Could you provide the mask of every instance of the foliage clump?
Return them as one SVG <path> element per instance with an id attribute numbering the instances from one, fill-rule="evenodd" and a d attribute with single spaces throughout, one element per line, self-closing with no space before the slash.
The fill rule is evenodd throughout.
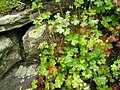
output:
<path id="1" fill-rule="evenodd" d="M 59 88 L 61 90 L 111 90 L 115 88 L 119 89 L 118 87 L 120 84 L 120 58 L 115 58 L 113 61 L 113 58 L 109 58 L 116 52 L 114 52 L 114 48 L 116 48 L 120 49 L 120 11 L 119 2 L 116 0 L 75 0 L 72 5 L 70 5 L 68 10 L 64 12 L 62 11 L 59 13 L 53 16 L 52 14 L 52 12 L 40 12 L 42 8 L 42 3 L 40 2 L 38 3 L 39 0 L 36 0 L 37 3 L 33 2 L 33 8 L 34 8 L 38 7 L 40 14 L 40 15 L 39 19 L 33 21 L 37 28 L 43 32 L 44 32 L 48 40 L 43 42 L 38 45 L 38 49 L 42 50 L 41 51 L 40 56 L 40 64 L 41 66 L 39 72 L 40 77 L 43 77 L 39 83 L 39 79 L 37 83 L 38 87 L 36 88 L 40 88 L 40 84 L 44 86 L 43 90 L 54 90 Z M 56 3 L 60 3 L 60 0 L 56 0 Z M 51 14 L 53 17 L 51 19 Z"/>
<path id="2" fill-rule="evenodd" d="M 10 12 L 12 9 L 17 7 L 20 1 L 21 0 L 0 0 L 0 14 L 3 15 L 1 14 L 5 15 L 3 14 Z"/>

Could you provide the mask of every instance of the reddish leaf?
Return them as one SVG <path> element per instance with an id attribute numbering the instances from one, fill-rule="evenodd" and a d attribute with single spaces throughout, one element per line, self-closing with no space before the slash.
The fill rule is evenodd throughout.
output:
<path id="1" fill-rule="evenodd" d="M 101 37 L 100 35 L 100 39 L 104 42 L 106 41 L 107 37 L 106 35 L 102 35 Z"/>
<path id="2" fill-rule="evenodd" d="M 106 51 L 106 55 L 108 56 L 112 53 L 112 49 L 110 49 Z"/>
<path id="3" fill-rule="evenodd" d="M 120 28 L 116 28 L 116 29 L 118 32 L 119 33 L 120 32 Z"/>
<path id="4" fill-rule="evenodd" d="M 90 25 L 86 25 L 88 26 L 77 28 L 76 27 L 75 32 L 80 34 L 85 35 L 88 30 L 90 30 L 91 26 Z"/>
<path id="5" fill-rule="evenodd" d="M 112 90 L 119 90 L 118 87 L 119 86 L 112 86 Z"/>
<path id="6" fill-rule="evenodd" d="M 51 75 L 52 73 L 52 69 L 53 71 L 54 66 L 50 66 L 48 67 L 48 71 Z"/>
<path id="7" fill-rule="evenodd" d="M 112 36 L 108 37 L 109 42 L 115 42 L 119 40 L 120 38 L 118 37 L 113 36 L 115 35 L 110 35 Z"/>
<path id="8" fill-rule="evenodd" d="M 120 43 L 119 43 L 115 45 L 118 47 L 120 47 Z"/>
<path id="9" fill-rule="evenodd" d="M 61 72 L 63 71 L 60 69 L 58 69 L 59 74 Z"/>

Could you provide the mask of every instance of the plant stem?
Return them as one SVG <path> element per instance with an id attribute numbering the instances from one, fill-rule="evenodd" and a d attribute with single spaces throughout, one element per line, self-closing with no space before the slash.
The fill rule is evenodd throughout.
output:
<path id="1" fill-rule="evenodd" d="M 52 46 L 55 50 L 56 53 L 59 52 L 54 46 L 54 45 L 48 34 L 46 30 L 45 29 L 45 33 L 48 39 Z"/>

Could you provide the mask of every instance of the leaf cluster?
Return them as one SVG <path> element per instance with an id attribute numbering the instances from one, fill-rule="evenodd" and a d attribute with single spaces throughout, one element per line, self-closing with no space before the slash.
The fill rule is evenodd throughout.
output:
<path id="1" fill-rule="evenodd" d="M 0 14 L 3 14 L 11 11 L 11 10 L 19 5 L 20 0 L 0 0 Z"/>
<path id="2" fill-rule="evenodd" d="M 119 4 L 118 2 L 117 5 L 113 3 L 113 0 L 75 0 L 74 2 L 64 14 L 58 13 L 56 13 L 51 19 L 52 12 L 40 12 L 40 16 L 39 19 L 33 21 L 37 28 L 43 32 L 44 32 L 48 40 L 42 42 L 42 45 L 38 46 L 38 49 L 42 51 L 40 54 L 40 64 L 41 66 L 39 72 L 40 76 L 46 77 L 43 81 L 45 84 L 44 90 L 53 90 L 58 89 L 65 90 L 69 89 L 70 90 L 90 90 L 94 89 L 101 90 L 112 90 L 113 85 L 119 77 L 120 75 L 119 71 L 120 69 L 120 62 L 119 58 L 115 58 L 114 61 L 110 60 L 108 64 L 108 59 L 112 54 L 114 47 L 116 47 L 120 48 L 119 44 L 120 36 L 120 11 L 118 6 Z M 56 3 L 60 3 L 60 1 L 56 0 Z M 114 45 L 112 44 L 115 43 Z"/>

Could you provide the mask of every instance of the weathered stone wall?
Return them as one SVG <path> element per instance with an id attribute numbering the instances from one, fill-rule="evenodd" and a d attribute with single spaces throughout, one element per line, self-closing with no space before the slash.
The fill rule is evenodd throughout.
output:
<path id="1" fill-rule="evenodd" d="M 36 61 L 40 60 L 39 59 L 39 50 L 34 47 L 30 46 L 33 44 L 38 44 L 40 41 L 40 39 L 36 38 L 35 40 L 34 37 L 29 36 L 29 32 L 34 31 L 36 31 L 35 30 L 34 26 L 30 26 L 33 24 L 27 24 L 32 22 L 28 15 L 32 11 L 31 10 L 27 10 L 19 13 L 15 15 L 7 15 L 4 17 L 0 18 L 0 90 L 19 90 L 21 87 L 21 84 L 24 89 L 30 87 L 30 85 L 31 81 L 35 78 L 37 74 L 36 74 L 37 72 L 35 71 L 37 67 Z M 35 67 L 31 66 L 34 64 L 35 64 Z M 38 38 L 42 38 L 41 36 Z M 25 63 L 24 64 L 24 65 L 21 64 Z M 12 71 L 13 70 L 15 71 Z"/>
<path id="2" fill-rule="evenodd" d="M 29 30 L 28 29 L 32 26 L 27 26 L 28 28 L 24 28 L 25 24 L 32 25 L 27 23 L 31 23 L 32 21 L 29 16 L 31 12 L 35 12 L 33 14 L 34 19 L 37 18 L 36 11 L 35 11 L 31 9 L 28 10 L 27 10 L 17 13 L 13 15 L 7 15 L 3 17 L 0 18 L 0 78 L 12 68 L 12 66 L 19 62 L 25 60 L 23 61 L 29 60 L 29 62 L 35 60 L 37 56 L 34 56 L 35 53 L 37 53 L 38 56 L 38 52 L 35 51 L 37 50 L 32 49 L 32 51 L 30 51 L 32 47 L 29 47 L 30 43 L 31 43 L 28 38 L 27 33 L 26 34 L 25 33 L 26 31 L 28 32 Z M 33 54 L 34 58 L 31 58 Z M 22 38 L 23 36 L 23 40 L 22 42 Z M 24 37 L 24 33 L 25 35 Z"/>
<path id="3" fill-rule="evenodd" d="M 0 78 L 12 67 L 15 63 L 21 61 L 22 59 L 20 52 L 20 49 L 18 41 L 19 43 L 19 37 L 16 32 L 12 33 L 14 32 L 9 32 L 9 34 L 1 35 L 0 38 Z"/>
<path id="4" fill-rule="evenodd" d="M 38 45 L 42 42 L 46 40 L 46 39 L 45 35 L 38 30 L 31 24 L 33 19 L 37 19 L 39 16 L 37 9 L 35 10 L 29 8 L 29 9 L 22 10 L 19 12 L 12 13 L 11 15 L 7 15 L 0 18 L 0 90 L 18 90 L 18 82 L 14 82 L 14 80 L 16 81 L 17 79 L 20 83 L 20 80 L 15 76 L 20 76 L 20 78 L 28 77 L 29 75 L 33 75 L 34 77 L 33 73 L 35 69 L 32 69 L 31 66 L 29 70 L 26 68 L 31 65 L 36 63 L 36 61 L 39 61 L 40 56 L 39 58 L 40 51 L 36 48 L 33 46 L 37 44 Z M 48 0 L 50 2 L 46 2 L 43 6 L 43 12 L 49 11 L 53 13 L 54 14 L 61 11 L 60 10 L 60 5 L 64 12 L 65 9 L 66 10 L 71 3 L 70 0 L 61 0 L 61 4 L 57 3 L 55 3 L 51 0 Z M 23 66 L 21 69 L 21 62 L 23 62 L 26 67 L 24 68 Z M 10 70 L 14 69 L 15 67 L 15 71 L 13 72 Z M 21 9 L 21 8 L 17 7 L 16 10 Z M 28 28 L 24 28 L 24 27 L 26 24 Z M 42 1 L 46 1 L 47 0 L 42 0 Z M 8 81 L 12 81 L 13 82 L 8 82 Z M 26 79 L 28 80 L 27 82 L 30 80 Z M 20 67 L 17 66 L 19 65 Z M 24 84 L 23 86 L 25 86 Z M 9 72 L 11 73 L 8 73 Z M 29 83 L 30 85 L 30 82 Z"/>
<path id="5" fill-rule="evenodd" d="M 30 17 L 29 17 L 32 12 L 33 16 L 34 19 L 38 17 L 38 14 L 35 10 L 29 9 L 22 11 L 22 12 L 16 13 L 13 15 L 7 15 L 3 17 L 0 18 L 0 90 L 19 90 L 21 87 L 25 89 L 24 90 L 31 86 L 30 85 L 30 84 L 34 78 L 35 78 L 37 74 L 36 69 L 38 67 L 35 60 L 38 60 L 39 52 L 40 51 L 35 48 L 30 46 L 31 45 L 31 41 L 35 43 L 34 44 L 36 43 L 36 38 L 34 42 L 34 38 L 29 38 L 28 33 L 31 31 L 35 29 L 30 28 L 31 27 L 35 27 L 30 25 L 33 25 L 29 23 L 33 22 L 32 21 Z M 31 29 L 29 31 L 29 28 Z M 23 64 L 25 65 L 22 65 Z"/>
<path id="6" fill-rule="evenodd" d="M 36 26 L 31 26 L 33 27 L 30 27 L 22 38 L 24 50 L 26 55 L 25 58 L 27 63 L 28 62 L 31 63 L 29 62 L 39 61 L 40 56 L 39 58 L 40 51 L 37 49 L 36 45 L 40 45 L 38 44 L 45 40 L 45 38 L 43 34 L 38 30 L 34 27 Z"/>

